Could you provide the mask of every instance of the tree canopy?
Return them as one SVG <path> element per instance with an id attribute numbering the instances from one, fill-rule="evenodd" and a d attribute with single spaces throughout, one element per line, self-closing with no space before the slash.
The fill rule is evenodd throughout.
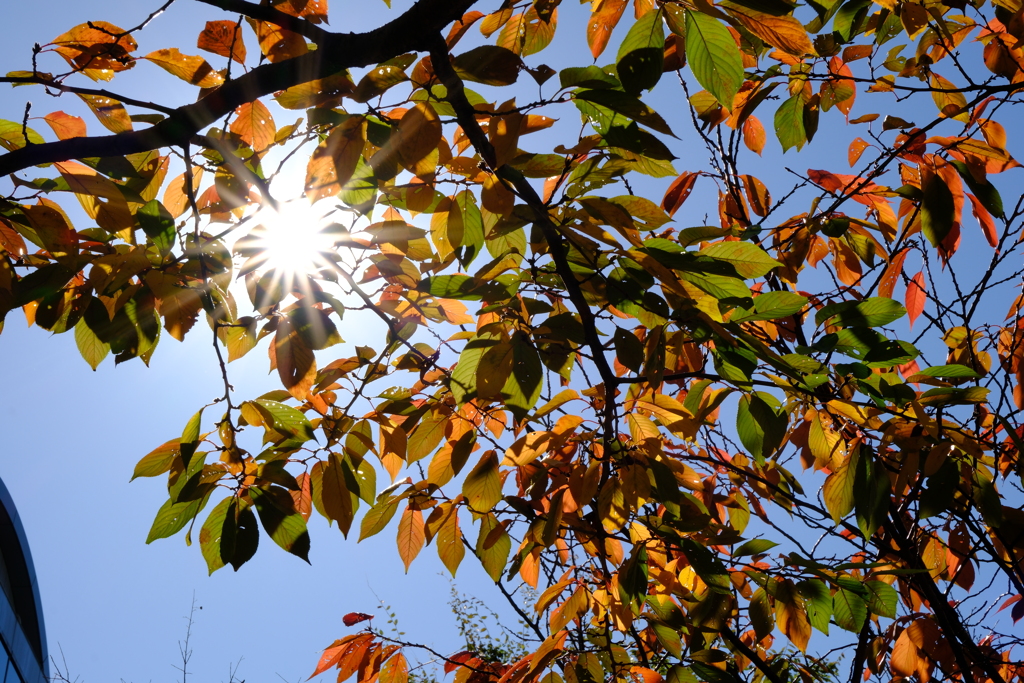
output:
<path id="1" fill-rule="evenodd" d="M 1024 104 L 1024 5 L 1018 0 L 598 0 L 562 8 L 558 0 L 418 0 L 393 9 L 393 20 L 365 34 L 333 31 L 357 5 L 321 0 L 168 0 L 137 27 L 95 21 L 66 29 L 0 82 L 81 101 L 95 120 L 26 106 L 20 120 L 0 121 L 0 316 L 20 309 L 32 326 L 73 336 L 85 363 L 150 361 L 162 338 L 209 335 L 225 388 L 182 427 L 161 425 L 153 443 L 182 432 L 140 459 L 132 477 L 167 477 L 167 493 L 146 542 L 186 533 L 213 571 L 242 567 L 267 540 L 307 560 L 310 515 L 324 516 L 350 541 L 392 533 L 405 568 L 430 544 L 453 577 L 463 562 L 479 562 L 528 628 L 523 648 L 429 653 L 457 683 L 537 683 L 932 680 L 1003 683 L 1024 679 L 1019 619 L 1024 616 L 1024 261 L 1024 195 L 1014 191 L 1014 106 Z M 424 648 L 369 628 L 338 636 L 314 669 L 360 683 L 406 683 Z M 201 5 L 222 9 L 224 18 L 196 25 L 197 42 L 141 54 L 137 40 L 166 12 Z M 232 387 L 230 361 L 264 351 L 280 383 L 261 396 L 240 396 Z M 192 103 L 158 102 L 159 80 L 178 78 L 198 89 Z M 150 70 L 148 92 L 120 92 L 118 76 L 129 69 Z M 378 344 L 357 347 L 342 340 L 353 324 L 377 330 Z M 274 196 L 275 183 L 297 166 L 302 197 Z M 344 626 L 364 627 L 365 615 L 352 613 Z"/>

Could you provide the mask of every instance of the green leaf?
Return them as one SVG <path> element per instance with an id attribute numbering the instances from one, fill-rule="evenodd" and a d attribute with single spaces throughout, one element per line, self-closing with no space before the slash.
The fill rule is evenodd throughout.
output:
<path id="1" fill-rule="evenodd" d="M 740 557 L 759 554 L 763 553 L 779 544 L 766 539 L 752 539 L 745 542 L 733 551 L 732 555 L 735 557 Z"/>
<path id="2" fill-rule="evenodd" d="M 952 192 L 947 186 L 944 179 L 938 174 L 922 166 L 921 180 L 923 196 L 921 202 L 921 230 L 934 248 L 939 246 L 945 239 L 952 229 L 955 215 L 955 202 Z"/>
<path id="3" fill-rule="evenodd" d="M 762 588 L 758 588 L 753 595 L 748 606 L 748 615 L 755 632 L 759 640 L 762 639 L 773 631 L 775 622 L 774 613 L 770 604 L 766 591 Z"/>
<path id="4" fill-rule="evenodd" d="M 574 98 L 599 105 L 648 127 L 655 131 L 674 136 L 670 128 L 663 118 L 652 109 L 635 97 L 624 92 L 613 90 L 584 90 L 575 92 Z"/>
<path id="5" fill-rule="evenodd" d="M 303 441 L 315 440 L 315 435 L 312 426 L 303 413 L 292 407 L 276 401 L 265 399 L 258 399 L 247 403 L 254 405 L 267 426 L 284 436 L 299 439 Z"/>
<path id="6" fill-rule="evenodd" d="M 877 615 L 889 618 L 895 618 L 899 598 L 896 590 L 889 585 L 881 581 L 873 580 L 869 580 L 863 584 L 868 592 L 867 603 L 868 609 L 873 613 Z"/>
<path id="7" fill-rule="evenodd" d="M 738 241 L 716 243 L 699 251 L 699 254 L 732 264 L 738 274 L 747 279 L 758 278 L 770 272 L 773 268 L 781 266 L 779 262 L 771 258 L 764 249 L 750 242 Z"/>
<path id="8" fill-rule="evenodd" d="M 202 415 L 204 409 L 201 409 L 192 416 L 186 425 L 182 433 L 180 440 L 180 453 L 184 466 L 187 468 L 200 440 L 200 430 Z"/>
<path id="9" fill-rule="evenodd" d="M 893 299 L 881 297 L 872 297 L 861 301 L 848 301 L 826 306 L 818 310 L 815 315 L 815 324 L 819 326 L 825 324 L 842 327 L 879 327 L 890 323 L 902 317 L 907 313 L 903 305 Z"/>
<path id="10" fill-rule="evenodd" d="M 970 171 L 966 163 L 955 160 L 949 160 L 956 169 L 973 194 L 980 200 L 985 209 L 989 211 L 994 217 L 1004 217 L 1004 209 L 1001 196 L 996 188 L 987 178 L 982 182 L 978 182 Z"/>
<path id="11" fill-rule="evenodd" d="M 732 36 L 726 27 L 716 19 L 700 12 L 686 11 L 685 16 L 685 49 L 688 62 L 695 77 L 702 87 L 712 94 L 720 104 L 731 110 L 736 95 L 744 79 L 744 74 L 741 54 Z"/>
<path id="12" fill-rule="evenodd" d="M 22 123 L 5 120 L 0 119 L 0 145 L 9 151 L 13 151 L 22 148 L 26 146 L 26 131 L 29 144 L 45 144 L 45 139 L 31 128 L 23 128 Z"/>
<path id="13" fill-rule="evenodd" d="M 651 90 L 659 80 L 663 71 L 665 38 L 661 10 L 648 12 L 635 22 L 620 45 L 618 53 L 616 69 L 624 90 L 637 96 L 643 90 Z"/>
<path id="14" fill-rule="evenodd" d="M 136 218 L 144 233 L 153 241 L 163 257 L 169 254 L 174 245 L 176 234 L 174 218 L 166 208 L 158 201 L 153 199 L 137 210 Z"/>
<path id="15" fill-rule="evenodd" d="M 732 586 L 729 577 L 729 573 L 718 557 L 702 545 L 689 538 L 685 538 L 680 541 L 682 549 L 695 573 L 704 581 L 713 592 L 724 594 L 731 594 Z"/>
<path id="16" fill-rule="evenodd" d="M 199 499 L 174 503 L 169 498 L 159 509 L 146 541 L 147 545 L 157 539 L 170 537 L 175 534 L 198 515 L 205 505 L 209 498 L 205 496 Z"/>
<path id="17" fill-rule="evenodd" d="M 808 302 L 806 297 L 792 292 L 782 291 L 773 291 L 761 295 L 754 298 L 754 306 L 753 310 L 739 315 L 735 315 L 731 318 L 730 322 L 742 322 L 764 320 L 774 320 L 795 315 L 805 308 Z"/>
<path id="18" fill-rule="evenodd" d="M 776 111 L 774 119 L 774 127 L 784 153 L 790 148 L 795 148 L 799 151 L 808 140 L 804 124 L 804 102 L 802 94 L 798 93 L 785 101 Z"/>
<path id="19" fill-rule="evenodd" d="M 888 517 L 891 489 L 889 478 L 885 466 L 875 462 L 869 451 L 862 448 L 855 466 L 854 489 L 856 493 L 854 502 L 857 524 L 865 538 L 870 538 Z"/>
<path id="20" fill-rule="evenodd" d="M 777 412 L 772 403 L 777 404 L 777 400 L 763 392 L 753 392 L 740 397 L 737 413 L 737 432 L 741 441 L 757 462 L 762 463 L 777 450 L 785 435 L 788 421 L 785 411 Z"/>
<path id="21" fill-rule="evenodd" d="M 803 596 L 805 607 L 810 625 L 827 635 L 829 623 L 833 610 L 833 599 L 829 589 L 822 580 L 815 579 L 808 579 L 797 584 L 797 590 Z"/>
<path id="22" fill-rule="evenodd" d="M 559 77 L 561 89 L 566 89 L 575 87 L 582 88 L 615 88 L 620 84 L 615 77 L 596 66 L 592 65 L 584 67 L 569 67 L 559 72 Z"/>
<path id="23" fill-rule="evenodd" d="M 475 548 L 475 552 L 487 574 L 496 582 L 500 581 L 506 565 L 511 547 L 511 539 L 493 513 L 489 513 L 481 519 L 479 536 Z"/>
<path id="24" fill-rule="evenodd" d="M 233 496 L 224 499 L 214 507 L 201 528 L 199 537 L 200 547 L 207 564 L 209 575 L 221 568 L 232 559 L 234 550 L 234 542 L 237 529 L 235 510 L 237 498 Z"/>
<path id="25" fill-rule="evenodd" d="M 404 495 L 402 496 L 391 496 L 378 501 L 366 513 L 361 520 L 359 542 L 382 531 L 394 516 Z"/>
<path id="26" fill-rule="evenodd" d="M 975 379 L 980 377 L 981 375 L 972 369 L 966 366 L 958 364 L 949 364 L 951 365 L 934 366 L 926 368 L 914 374 L 920 376 L 946 379 L 957 378 L 964 378 Z"/>
<path id="27" fill-rule="evenodd" d="M 310 542 L 305 520 L 295 509 L 293 498 L 284 488 L 275 487 L 265 490 L 251 486 L 248 491 L 253 501 L 264 529 L 276 544 L 288 552 L 308 562 Z"/>
<path id="28" fill-rule="evenodd" d="M 88 325 L 83 317 L 75 326 L 75 342 L 82 357 L 90 366 L 95 371 L 100 363 L 106 358 L 110 351 L 110 345 L 102 341 Z"/>
<path id="29" fill-rule="evenodd" d="M 477 396 L 478 391 L 477 382 L 478 370 L 483 354 L 502 342 L 499 336 L 485 333 L 482 335 L 478 335 L 469 340 L 460 355 L 458 363 L 452 373 L 449 387 L 456 401 L 460 406 Z"/>
<path id="30" fill-rule="evenodd" d="M 836 623 L 845 630 L 856 633 L 860 633 L 868 613 L 866 601 L 859 595 L 845 588 L 841 588 L 833 595 L 833 612 Z"/>
<path id="31" fill-rule="evenodd" d="M 502 389 L 506 406 L 517 419 L 523 419 L 536 404 L 540 396 L 543 383 L 543 368 L 538 351 L 526 335 L 518 332 L 511 340 L 512 350 L 512 371 Z"/>

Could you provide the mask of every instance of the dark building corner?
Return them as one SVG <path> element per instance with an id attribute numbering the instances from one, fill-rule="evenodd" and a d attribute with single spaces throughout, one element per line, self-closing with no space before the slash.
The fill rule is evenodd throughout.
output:
<path id="1" fill-rule="evenodd" d="M 49 673 L 48 658 L 39 591 L 26 536 L 12 498 L 0 479 L 0 683 L 46 683 Z"/>

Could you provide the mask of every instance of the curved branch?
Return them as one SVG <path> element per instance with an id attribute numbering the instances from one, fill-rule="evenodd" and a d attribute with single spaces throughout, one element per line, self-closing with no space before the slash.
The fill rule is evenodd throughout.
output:
<path id="1" fill-rule="evenodd" d="M 287 14 L 268 5 L 261 5 L 243 0 L 196 0 L 199 2 L 219 8 L 229 12 L 236 13 L 255 19 L 271 23 L 310 39 L 319 44 L 330 40 L 332 33 L 307 20 Z"/>
<path id="2" fill-rule="evenodd" d="M 392 21 L 371 31 L 358 34 L 338 34 L 324 32 L 325 37 L 319 49 L 296 58 L 257 67 L 245 75 L 226 83 L 197 103 L 178 108 L 163 121 L 146 130 L 99 137 L 74 138 L 57 142 L 30 145 L 0 156 L 0 177 L 32 166 L 81 158 L 119 156 L 184 144 L 200 131 L 243 104 L 272 93 L 338 73 L 346 69 L 379 63 L 404 53 L 429 49 L 429 38 L 460 17 L 478 0 L 418 0 L 409 10 Z M 221 3 L 234 5 L 237 0 L 214 0 L 211 4 Z"/>

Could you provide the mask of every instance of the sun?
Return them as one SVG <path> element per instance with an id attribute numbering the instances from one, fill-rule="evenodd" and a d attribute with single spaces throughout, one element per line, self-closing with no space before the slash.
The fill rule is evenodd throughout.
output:
<path id="1" fill-rule="evenodd" d="M 236 246 L 236 251 L 250 258 L 243 270 L 274 271 L 283 277 L 309 275 L 329 264 L 323 253 L 333 250 L 336 238 L 324 231 L 327 223 L 322 207 L 312 206 L 305 200 L 299 199 L 291 202 L 279 203 L 276 207 L 264 206 L 252 219 L 258 224 Z"/>

